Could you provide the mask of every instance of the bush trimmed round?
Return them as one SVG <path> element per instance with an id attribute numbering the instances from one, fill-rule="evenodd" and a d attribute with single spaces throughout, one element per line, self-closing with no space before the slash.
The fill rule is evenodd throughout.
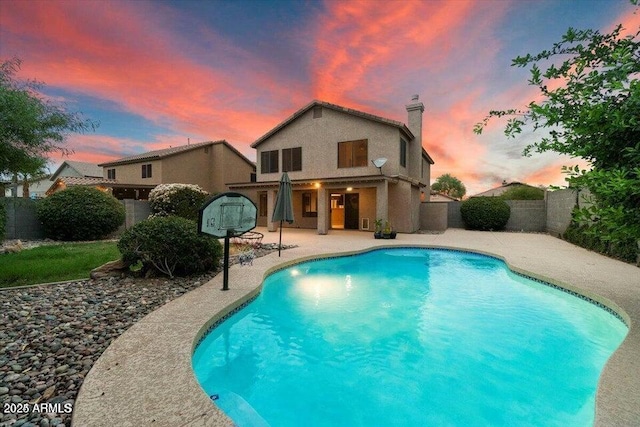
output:
<path id="1" fill-rule="evenodd" d="M 222 253 L 222 247 L 219 241 L 211 236 L 198 234 L 196 222 L 184 218 L 173 216 L 166 217 L 154 217 L 141 221 L 123 233 L 118 244 L 124 262 L 130 265 L 140 262 L 144 272 L 154 270 L 170 277 L 189 275 L 214 269 L 218 266 Z"/>
<path id="2" fill-rule="evenodd" d="M 462 218 L 466 228 L 472 230 L 495 231 L 504 229 L 510 216 L 510 207 L 505 201 L 497 197 L 473 197 L 463 202 L 460 209 L 461 210 Z"/>
<path id="3" fill-rule="evenodd" d="M 53 194 L 48 197 L 38 201 L 36 207 L 38 219 L 42 222 L 46 237 L 56 240 L 72 241 L 93 240 L 101 239 L 116 231 L 125 221 L 125 209 L 122 203 L 111 195 L 92 187 L 74 186 Z"/>
<path id="4" fill-rule="evenodd" d="M 200 207 L 202 207 L 209 194 L 198 185 L 173 183 L 175 184 L 161 184 L 155 187 L 149 194 L 149 202 L 152 214 L 155 216 L 166 216 L 173 215 L 197 221 Z"/>

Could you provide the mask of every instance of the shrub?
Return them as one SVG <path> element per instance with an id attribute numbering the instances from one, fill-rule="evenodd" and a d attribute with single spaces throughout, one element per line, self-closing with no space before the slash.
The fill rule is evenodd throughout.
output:
<path id="1" fill-rule="evenodd" d="M 0 241 L 4 240 L 4 238 L 6 230 L 6 223 L 7 217 L 5 205 L 4 201 L 1 197 L 0 200 Z"/>
<path id="2" fill-rule="evenodd" d="M 563 235 L 565 240 L 578 246 L 618 259 L 631 263 L 637 262 L 638 251 L 636 239 L 632 237 L 618 241 L 610 241 L 606 235 L 598 232 L 595 226 L 581 225 L 573 220 Z"/>
<path id="3" fill-rule="evenodd" d="M 95 240 L 103 238 L 116 230 L 123 224 L 125 217 L 125 207 L 111 195 L 92 187 L 75 186 L 65 189 L 37 202 L 36 207 L 37 215 L 42 224 L 46 236 L 56 240 L 78 241 L 83 240 Z"/>
<path id="4" fill-rule="evenodd" d="M 176 275 L 182 276 L 210 270 L 218 266 L 222 251 L 222 247 L 218 240 L 210 236 L 197 234 L 197 224 L 190 220 L 174 216 L 166 217 L 153 217 L 140 222 L 125 232 L 121 237 L 118 246 L 124 262 L 130 265 L 141 262 L 143 271 L 155 270 L 172 277 Z"/>
<path id="5" fill-rule="evenodd" d="M 502 230 L 506 225 L 510 216 L 510 207 L 505 201 L 498 197 L 474 197 L 462 202 L 461 209 L 462 218 L 467 229 L 488 231 L 489 230 Z"/>
<path id="6" fill-rule="evenodd" d="M 503 193 L 500 197 L 505 200 L 544 200 L 544 190 L 540 188 L 521 185 L 512 187 Z"/>
<path id="7" fill-rule="evenodd" d="M 153 216 L 166 216 L 173 215 L 196 221 L 197 221 L 199 210 L 203 205 L 208 196 L 207 192 L 197 185 L 189 184 L 160 184 L 149 193 L 149 202 L 151 210 Z"/>

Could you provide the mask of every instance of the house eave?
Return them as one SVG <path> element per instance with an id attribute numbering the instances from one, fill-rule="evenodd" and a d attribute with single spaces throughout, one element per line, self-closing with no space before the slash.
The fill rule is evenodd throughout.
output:
<path id="1" fill-rule="evenodd" d="M 391 183 L 396 183 L 400 181 L 408 182 L 417 187 L 425 187 L 426 184 L 403 175 L 366 175 L 364 176 L 336 177 L 293 179 L 291 181 L 293 187 L 299 186 L 310 187 L 314 187 L 317 183 L 321 186 L 326 185 L 344 184 L 353 185 L 376 183 L 384 181 Z M 278 180 L 272 181 L 235 183 L 225 183 L 231 190 L 265 189 L 276 188 L 280 185 Z"/>

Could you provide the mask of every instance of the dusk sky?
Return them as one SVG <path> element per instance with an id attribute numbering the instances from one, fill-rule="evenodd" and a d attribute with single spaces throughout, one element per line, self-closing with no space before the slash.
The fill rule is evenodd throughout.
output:
<path id="1" fill-rule="evenodd" d="M 435 161 L 430 179 L 448 172 L 461 179 L 471 195 L 497 185 L 503 180 L 524 182 L 534 185 L 563 185 L 562 165 L 575 165 L 578 160 L 551 154 L 535 154 L 527 159 L 521 156 L 523 147 L 536 136 L 529 133 L 514 141 L 503 136 L 504 122 L 494 121 L 481 137 L 472 132 L 474 124 L 482 120 L 489 110 L 524 106 L 537 97 L 536 89 L 527 85 L 528 70 L 510 67 L 513 57 L 546 49 L 559 40 L 568 27 L 609 31 L 618 23 L 635 32 L 640 26 L 640 15 L 628 0 L 485 1 L 403 1 L 399 0 L 329 1 L 120 1 L 98 0 L 63 1 L 1 0 L 0 5 L 0 61 L 18 57 L 24 62 L 18 76 L 45 82 L 43 94 L 100 123 L 96 132 L 68 137 L 67 146 L 75 151 L 67 159 L 99 163 L 146 151 L 210 140 L 225 139 L 253 161 L 256 155 L 250 144 L 314 98 L 407 123 L 405 106 L 416 93 L 425 105 L 423 121 L 423 145 Z M 52 172 L 64 159 L 57 153 L 51 157 Z"/>

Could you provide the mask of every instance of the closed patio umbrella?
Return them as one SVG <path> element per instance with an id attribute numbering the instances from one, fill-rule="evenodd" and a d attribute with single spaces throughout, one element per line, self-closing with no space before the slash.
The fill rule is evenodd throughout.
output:
<path id="1" fill-rule="evenodd" d="M 281 178 L 276 201 L 272 217 L 272 221 L 280 221 L 280 232 L 279 253 L 279 257 L 281 252 L 282 232 L 282 224 L 284 220 L 291 224 L 294 222 L 294 218 L 292 200 L 292 188 L 290 179 L 285 171 Z"/>

